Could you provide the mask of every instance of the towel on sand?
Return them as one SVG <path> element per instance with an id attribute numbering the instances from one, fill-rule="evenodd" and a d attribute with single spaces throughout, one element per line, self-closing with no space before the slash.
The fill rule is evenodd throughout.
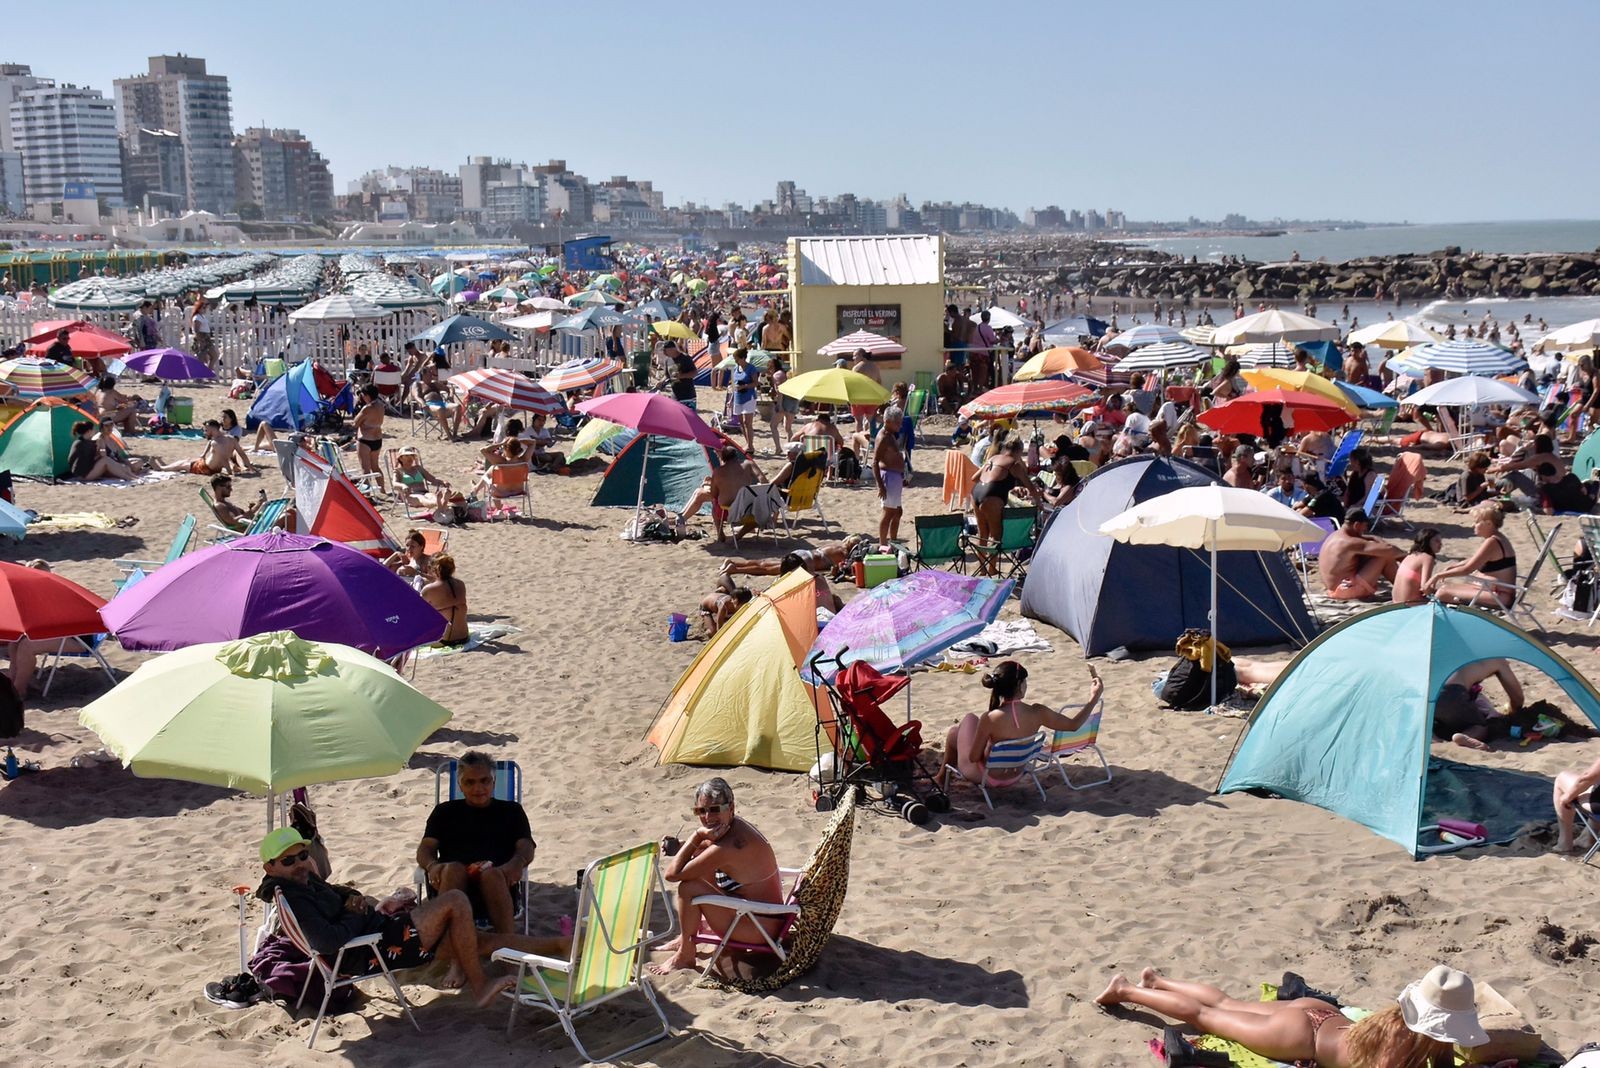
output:
<path id="1" fill-rule="evenodd" d="M 954 645 L 944 654 L 947 660 L 956 661 L 979 657 L 1003 657 L 1022 652 L 1052 651 L 1052 645 L 1036 631 L 1031 622 L 1024 620 L 998 620 L 986 626 L 978 635 Z"/>
<path id="2" fill-rule="evenodd" d="M 463 644 L 452 646 L 436 645 L 424 646 L 415 651 L 415 655 L 418 660 L 437 658 L 475 650 L 509 635 L 520 633 L 520 629 L 514 626 L 502 624 L 469 623 L 469 637 Z"/>

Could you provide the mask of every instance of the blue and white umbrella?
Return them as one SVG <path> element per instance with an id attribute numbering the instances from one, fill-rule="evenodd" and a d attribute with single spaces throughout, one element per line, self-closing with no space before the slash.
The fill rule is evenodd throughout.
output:
<path id="1" fill-rule="evenodd" d="M 20 541 L 25 537 L 27 524 L 32 521 L 33 516 L 3 499 L 0 499 L 0 535 L 13 537 Z"/>
<path id="2" fill-rule="evenodd" d="M 1188 341 L 1177 329 L 1158 323 L 1146 323 L 1137 325 L 1118 334 L 1102 347 L 1107 348 L 1137 349 L 1148 345 Z"/>
<path id="3" fill-rule="evenodd" d="M 1364 386 L 1337 379 L 1333 384 L 1359 407 L 1367 409 L 1398 408 L 1398 402 L 1393 398 L 1383 393 Z"/>
<path id="4" fill-rule="evenodd" d="M 566 332 L 580 332 L 592 329 L 605 329 L 615 325 L 627 325 L 635 321 L 604 305 L 594 305 L 587 308 L 582 312 L 556 322 L 553 329 Z"/>
<path id="5" fill-rule="evenodd" d="M 1468 338 L 1427 343 L 1413 347 L 1392 361 L 1389 366 L 1395 371 L 1419 377 L 1429 368 L 1455 374 L 1496 376 L 1521 372 L 1526 366 L 1526 361 L 1506 348 L 1484 340 Z"/>
<path id="6" fill-rule="evenodd" d="M 1240 367 L 1251 369 L 1264 367 L 1295 368 L 1297 349 L 1292 345 L 1280 342 L 1247 344 L 1238 355 Z"/>
<path id="7" fill-rule="evenodd" d="M 514 335 L 497 325 L 476 317 L 462 314 L 452 316 L 409 340 L 427 343 L 436 346 L 463 343 L 472 341 L 515 340 Z"/>
<path id="8" fill-rule="evenodd" d="M 1197 366 L 1212 358 L 1212 353 L 1185 340 L 1162 342 L 1143 346 L 1117 363 L 1117 369 L 1122 372 L 1141 371 L 1156 371 Z"/>

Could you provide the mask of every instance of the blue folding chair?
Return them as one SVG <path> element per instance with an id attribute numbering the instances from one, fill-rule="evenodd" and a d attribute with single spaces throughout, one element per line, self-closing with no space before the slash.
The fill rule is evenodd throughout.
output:
<path id="1" fill-rule="evenodd" d="M 495 762 L 495 787 L 493 795 L 496 799 L 521 803 L 523 778 L 520 767 L 515 761 L 501 760 Z M 450 800 L 458 800 L 463 797 L 457 781 L 458 763 L 452 759 L 439 766 L 435 773 L 435 805 Z M 521 919 L 522 933 L 528 935 L 531 916 L 527 905 L 529 890 L 529 880 L 526 868 L 514 898 L 517 917 Z M 414 883 L 419 899 L 425 895 L 432 896 L 432 889 L 427 885 L 426 873 L 420 866 L 414 870 Z M 481 927 L 488 927 L 488 920 L 479 918 L 476 923 Z"/>
<path id="2" fill-rule="evenodd" d="M 1360 444 L 1366 434 L 1359 428 L 1350 431 L 1342 438 L 1328 464 L 1324 478 L 1325 482 L 1342 477 L 1348 466 L 1351 455 Z"/>

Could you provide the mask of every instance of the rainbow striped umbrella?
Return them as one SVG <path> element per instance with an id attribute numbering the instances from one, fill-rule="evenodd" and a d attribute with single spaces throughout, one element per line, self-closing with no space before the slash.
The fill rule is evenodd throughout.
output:
<path id="1" fill-rule="evenodd" d="M 564 410 L 564 405 L 559 397 L 516 371 L 490 368 L 473 370 L 452 376 L 449 380 L 451 387 L 468 396 L 494 402 L 512 410 L 554 415 Z"/>
<path id="2" fill-rule="evenodd" d="M 626 370 L 622 364 L 603 357 L 587 357 L 570 360 L 554 368 L 539 380 L 539 385 L 553 393 L 558 393 L 595 386 Z"/>
<path id="3" fill-rule="evenodd" d="M 930 568 L 885 583 L 850 601 L 821 631 L 807 656 L 802 675 L 812 682 L 819 676 L 830 684 L 839 670 L 851 662 L 864 661 L 885 674 L 904 670 L 937 656 L 952 645 L 977 634 L 996 618 L 1015 584 L 1011 581 L 972 577 Z"/>
<path id="4" fill-rule="evenodd" d="M 0 362 L 0 380 L 12 386 L 18 395 L 25 398 L 70 397 L 88 393 L 94 385 L 93 378 L 54 360 L 41 357 L 25 356 Z"/>
<path id="5" fill-rule="evenodd" d="M 1037 380 L 1025 382 L 1016 382 L 989 390 L 960 408 L 958 414 L 968 419 L 977 418 L 988 419 L 1013 418 L 1030 413 L 1070 411 L 1092 396 L 1092 391 L 1082 385 L 1056 380 Z"/>

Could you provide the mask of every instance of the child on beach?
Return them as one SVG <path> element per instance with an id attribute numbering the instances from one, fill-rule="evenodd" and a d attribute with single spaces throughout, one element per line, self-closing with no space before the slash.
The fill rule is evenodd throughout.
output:
<path id="1" fill-rule="evenodd" d="M 707 638 L 712 637 L 734 615 L 738 608 L 750 601 L 752 596 L 751 590 L 735 586 L 728 575 L 723 575 L 719 581 L 718 589 L 704 598 L 700 603 L 700 612 L 707 624 Z"/>

